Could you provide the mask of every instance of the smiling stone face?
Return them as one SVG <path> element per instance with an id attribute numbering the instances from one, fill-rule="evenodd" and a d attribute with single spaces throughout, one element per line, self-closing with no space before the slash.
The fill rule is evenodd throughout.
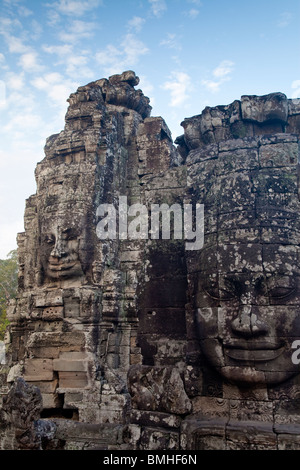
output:
<path id="1" fill-rule="evenodd" d="M 63 278 L 76 277 L 82 275 L 82 270 L 79 258 L 79 243 L 77 230 L 72 227 L 57 227 L 51 232 L 45 234 L 43 242 L 46 246 L 46 255 L 44 261 L 47 261 L 44 264 L 46 274 L 51 278 Z"/>
<path id="2" fill-rule="evenodd" d="M 70 280 L 80 282 L 84 275 L 85 269 L 87 264 L 88 250 L 87 222 L 85 216 L 77 216 L 72 217 L 68 212 L 65 217 L 60 216 L 59 218 L 48 216 L 43 218 L 41 229 L 41 262 L 45 279 L 51 282 Z"/>
<path id="3" fill-rule="evenodd" d="M 235 383 L 252 384 L 273 384 L 280 383 L 299 373 L 298 367 L 292 363 L 292 342 L 300 336 L 299 306 L 300 302 L 299 283 L 299 194 L 297 172 L 298 143 L 296 136 L 279 134 L 275 137 L 264 136 L 241 140 L 238 144 L 233 140 L 191 152 L 188 171 L 190 190 L 195 202 L 204 203 L 205 224 L 204 249 L 194 253 L 187 253 L 189 276 L 194 285 L 193 300 L 194 321 L 200 348 L 208 362 L 225 378 Z"/>
<path id="4" fill-rule="evenodd" d="M 246 383 L 280 383 L 299 372 L 298 367 L 292 363 L 292 344 L 295 338 L 300 338 L 299 303 L 299 271 L 297 267 L 297 250 L 292 246 L 281 247 L 277 245 L 267 246 L 273 250 L 273 262 L 264 261 L 264 246 L 259 244 L 242 246 L 228 245 L 219 249 L 213 246 L 203 252 L 201 262 L 206 268 L 198 273 L 197 295 L 195 299 L 195 317 L 201 349 L 208 360 L 223 376 L 232 381 Z M 234 266 L 229 262 L 232 255 L 235 260 Z M 283 262 L 278 270 L 279 259 Z"/>

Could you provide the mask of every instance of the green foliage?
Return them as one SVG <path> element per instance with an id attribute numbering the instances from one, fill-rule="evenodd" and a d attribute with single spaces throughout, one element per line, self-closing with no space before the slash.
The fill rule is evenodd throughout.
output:
<path id="1" fill-rule="evenodd" d="M 0 340 L 3 340 L 8 321 L 6 316 L 6 312 L 10 299 L 15 298 L 17 290 L 17 277 L 18 271 L 17 254 L 17 250 L 12 250 L 8 255 L 7 259 L 3 260 L 0 260 Z"/>

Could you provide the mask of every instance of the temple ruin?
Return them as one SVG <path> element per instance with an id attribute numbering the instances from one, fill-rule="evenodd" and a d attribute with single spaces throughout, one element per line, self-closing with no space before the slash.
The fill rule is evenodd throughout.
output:
<path id="1" fill-rule="evenodd" d="M 300 346 L 300 275 L 299 166 L 300 100 L 292 100 L 278 92 L 263 96 L 243 96 L 229 105 L 205 108 L 199 115 L 183 119 L 184 134 L 174 141 L 163 117 L 151 117 L 150 101 L 137 87 L 139 79 L 132 70 L 81 86 L 69 97 L 64 130 L 46 139 L 44 159 L 36 166 L 36 194 L 27 198 L 24 218 L 25 232 L 18 234 L 19 282 L 17 299 L 9 307 L 10 325 L 6 335 L 6 362 L 0 366 L 0 449 L 56 450 L 60 449 L 157 450 L 248 449 L 255 450 L 300 449 L 300 367 L 294 353 Z M 203 245 L 192 246 L 198 223 L 196 208 L 204 208 L 202 222 Z M 162 219 L 152 219 L 149 208 L 165 214 L 170 229 L 169 234 Z M 184 224 L 189 214 L 191 227 Z M 175 220 L 184 222 L 176 227 Z"/>

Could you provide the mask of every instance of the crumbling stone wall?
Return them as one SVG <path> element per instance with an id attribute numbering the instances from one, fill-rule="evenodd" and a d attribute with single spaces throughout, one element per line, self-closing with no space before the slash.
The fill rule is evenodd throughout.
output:
<path id="1" fill-rule="evenodd" d="M 229 105 L 205 109 L 200 115 L 183 120 L 184 134 L 173 143 L 169 129 L 161 117 L 150 117 L 150 102 L 137 87 L 139 81 L 134 72 L 129 71 L 82 86 L 70 96 L 64 131 L 47 139 L 44 158 L 36 167 L 37 192 L 26 201 L 24 233 L 18 236 L 20 270 L 18 296 L 9 313 L 10 325 L 7 340 L 7 364 L 2 369 L 1 448 L 82 449 L 270 449 L 299 447 L 298 367 L 291 362 L 293 340 L 298 338 L 298 212 L 299 208 L 298 151 L 300 104 L 280 93 L 263 96 L 245 96 Z M 128 222 L 137 221 L 138 208 L 162 205 L 204 204 L 204 246 L 196 250 L 187 249 L 184 237 L 156 238 L 151 231 L 136 230 L 134 239 L 117 232 L 115 237 L 100 239 L 97 232 L 100 205 L 120 207 L 125 198 L 126 206 L 137 210 L 127 214 Z M 11 409 L 16 395 L 34 411 L 21 424 Z M 119 228 L 122 216 L 120 212 L 116 221 Z"/>

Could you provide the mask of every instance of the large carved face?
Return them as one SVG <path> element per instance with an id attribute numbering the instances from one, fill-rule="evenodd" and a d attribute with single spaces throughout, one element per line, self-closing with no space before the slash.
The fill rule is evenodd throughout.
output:
<path id="1" fill-rule="evenodd" d="M 198 274 L 197 293 L 195 303 L 196 324 L 201 348 L 209 363 L 230 381 L 245 383 L 279 383 L 299 373 L 299 367 L 292 362 L 292 344 L 295 339 L 300 339 L 300 317 L 299 313 L 300 297 L 300 283 L 297 247 L 292 245 L 258 244 L 237 244 L 221 246 L 211 246 L 203 250 L 200 257 L 201 270 Z"/>
<path id="2" fill-rule="evenodd" d="M 45 217 L 42 222 L 41 233 L 41 260 L 45 276 L 49 279 L 56 280 L 77 279 L 83 276 L 87 261 L 88 243 L 86 221 L 84 217 L 71 218 L 69 213 L 65 218 L 61 217 Z"/>

